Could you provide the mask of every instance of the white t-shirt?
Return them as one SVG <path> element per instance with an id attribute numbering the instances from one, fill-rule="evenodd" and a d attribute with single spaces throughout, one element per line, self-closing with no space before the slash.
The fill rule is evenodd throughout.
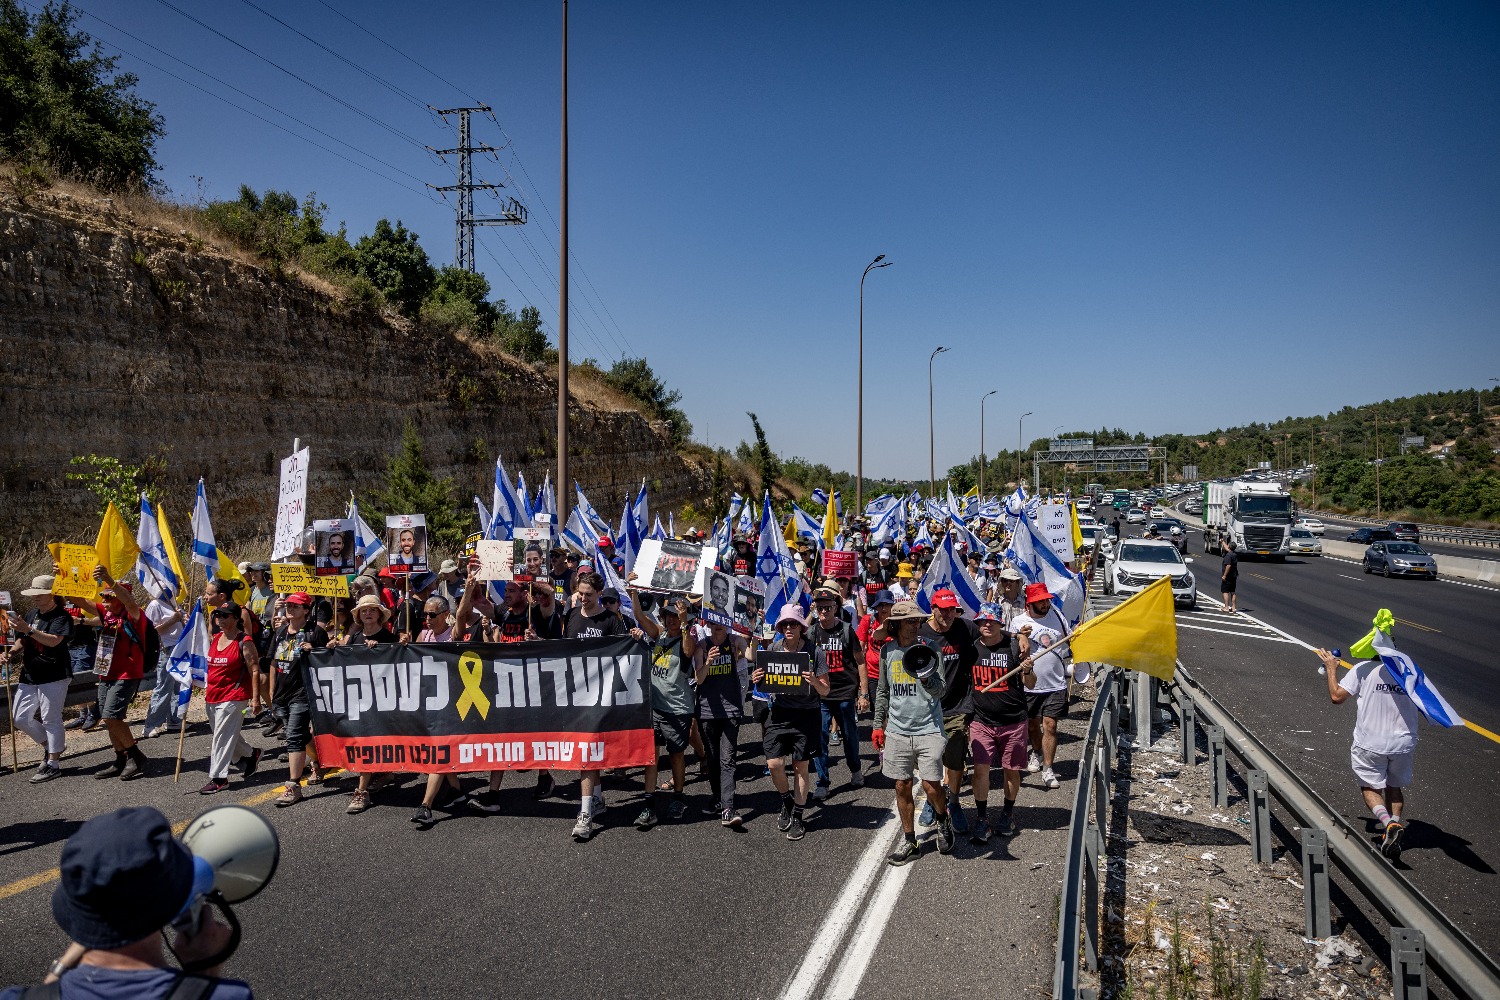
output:
<path id="1" fill-rule="evenodd" d="M 1346 672 L 1338 684 L 1357 699 L 1357 715 L 1353 738 L 1354 746 L 1367 751 L 1384 754 L 1405 753 L 1414 750 L 1417 740 L 1419 709 L 1380 661 L 1365 661 Z"/>
<path id="2" fill-rule="evenodd" d="M 146 607 L 145 612 L 152 625 L 156 626 L 171 617 L 178 610 L 174 605 L 155 597 Z M 180 619 L 164 633 L 159 632 L 160 646 L 163 651 L 170 653 L 180 637 L 184 626 L 184 621 Z M 155 668 L 149 664 L 145 666 L 148 671 Z"/>
<path id="3" fill-rule="evenodd" d="M 1051 608 L 1039 621 L 1028 612 L 1017 615 L 1011 622 L 1011 631 L 1018 632 L 1029 623 L 1033 627 L 1029 635 L 1037 682 L 1035 687 L 1028 689 L 1031 693 L 1046 693 L 1064 690 L 1067 685 L 1068 668 L 1071 663 L 1071 653 L 1065 650 L 1056 654 L 1041 656 L 1042 651 L 1060 641 L 1068 634 L 1063 620 L 1056 608 Z"/>

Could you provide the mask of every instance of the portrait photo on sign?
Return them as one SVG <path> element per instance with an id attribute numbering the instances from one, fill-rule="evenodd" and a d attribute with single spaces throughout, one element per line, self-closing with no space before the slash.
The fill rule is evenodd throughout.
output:
<path id="1" fill-rule="evenodd" d="M 394 515 L 386 517 L 386 542 L 388 566 L 393 574 L 422 573 L 428 571 L 427 542 L 427 529 L 424 515 L 414 514 L 410 515 Z"/>
<path id="2" fill-rule="evenodd" d="M 551 533 L 544 529 L 530 528 L 515 531 L 513 541 L 514 551 L 513 568 L 515 580 L 522 583 L 548 579 L 550 562 L 549 556 L 552 545 Z"/>
<path id="3" fill-rule="evenodd" d="M 736 577 L 734 583 L 734 598 L 733 629 L 743 635 L 750 635 L 758 625 L 764 608 L 764 583 L 750 576 Z"/>
<path id="4" fill-rule="evenodd" d="M 706 622 L 731 627 L 735 625 L 734 609 L 735 605 L 735 580 L 731 575 L 719 571 L 709 570 L 706 574 L 706 579 L 700 617 Z"/>
<path id="5" fill-rule="evenodd" d="M 354 533 L 351 522 L 340 520 L 319 520 L 314 522 L 316 560 L 315 569 L 317 575 L 346 575 L 355 572 Z"/>

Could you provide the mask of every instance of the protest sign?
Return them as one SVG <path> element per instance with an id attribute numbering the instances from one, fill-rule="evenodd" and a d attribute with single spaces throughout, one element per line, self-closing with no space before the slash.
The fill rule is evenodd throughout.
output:
<path id="1" fill-rule="evenodd" d="M 646 765 L 654 759 L 655 747 L 645 648 L 627 636 L 485 645 L 421 644 L 340 647 L 310 652 L 303 668 L 319 760 L 326 766 L 339 765 L 359 771 L 465 772 L 504 769 L 608 769 Z"/>
<path id="2" fill-rule="evenodd" d="M 513 533 L 513 578 L 519 582 L 528 583 L 538 579 L 546 579 L 550 571 L 549 554 L 552 544 L 550 533 L 547 529 L 535 528 L 518 528 Z"/>
<path id="3" fill-rule="evenodd" d="M 336 598 L 349 598 L 347 577 L 339 575 L 316 575 L 312 568 L 300 563 L 272 563 L 271 568 L 271 590 L 279 594 L 305 592 L 313 596 Z"/>
<path id="4" fill-rule="evenodd" d="M 92 575 L 97 562 L 95 546 L 63 543 L 51 547 L 58 567 L 51 593 L 58 596 L 82 598 L 93 601 L 98 600 L 98 586 Z"/>
<path id="5" fill-rule="evenodd" d="M 1045 503 L 1038 506 L 1036 522 L 1039 532 L 1044 536 L 1053 552 L 1065 563 L 1072 561 L 1075 557 L 1072 538 L 1071 523 L 1068 506 L 1063 503 Z"/>
<path id="6" fill-rule="evenodd" d="M 416 514 L 386 516 L 386 534 L 387 564 L 392 575 L 419 574 L 428 572 L 427 539 L 427 529 L 424 515 Z"/>
<path id="7" fill-rule="evenodd" d="M 0 591 L 0 608 L 8 608 L 13 607 L 11 593 L 8 591 Z"/>
<path id="8" fill-rule="evenodd" d="M 716 557 L 714 547 L 673 540 L 644 539 L 641 543 L 634 569 L 640 586 L 645 589 L 679 593 L 703 594 L 707 573 L 712 567 Z"/>
<path id="9" fill-rule="evenodd" d="M 346 520 L 333 519 L 329 520 L 318 520 L 314 522 L 315 540 L 315 570 L 318 575 L 349 575 L 354 573 L 356 568 L 354 564 L 355 549 L 353 524 Z"/>
<path id="10" fill-rule="evenodd" d="M 274 561 L 295 553 L 301 535 L 306 525 L 306 497 L 310 448 L 304 448 L 281 461 L 280 482 L 273 546 L 271 556 Z"/>
<path id="11" fill-rule="evenodd" d="M 813 692 L 812 686 L 801 674 L 811 670 L 809 653 L 771 650 L 759 650 L 756 655 L 756 667 L 766 672 L 760 686 L 766 693 L 784 695 L 790 697 L 810 697 Z"/>
<path id="12" fill-rule="evenodd" d="M 513 574 L 514 546 L 512 540 L 480 539 L 476 543 L 475 556 L 478 560 L 479 568 L 478 580 L 491 581 L 512 580 Z"/>
<path id="13" fill-rule="evenodd" d="M 821 575 L 825 577 L 841 578 L 839 577 L 852 578 L 858 575 L 858 554 L 852 551 L 834 550 L 825 549 L 821 556 Z"/>
<path id="14" fill-rule="evenodd" d="M 707 623 L 733 628 L 735 624 L 734 608 L 735 602 L 735 579 L 731 575 L 719 571 L 709 570 L 706 574 L 706 586 L 700 614 L 701 619 Z"/>
<path id="15" fill-rule="evenodd" d="M 751 635 L 759 622 L 765 603 L 765 584 L 754 577 L 740 576 L 735 579 L 734 631 L 742 635 Z"/>

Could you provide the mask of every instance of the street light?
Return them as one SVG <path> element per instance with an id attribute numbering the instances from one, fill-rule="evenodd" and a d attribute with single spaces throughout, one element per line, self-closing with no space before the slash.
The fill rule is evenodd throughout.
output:
<path id="1" fill-rule="evenodd" d="M 1023 448 L 1022 444 L 1023 440 L 1023 433 L 1022 428 L 1026 417 L 1034 414 L 1030 411 L 1023 413 L 1018 421 L 1017 475 L 1016 480 L 1019 486 L 1023 480 Z"/>
<path id="2" fill-rule="evenodd" d="M 949 348 L 939 346 L 933 351 L 929 359 L 929 448 L 930 470 L 930 488 L 929 497 L 935 496 L 935 454 L 933 412 L 933 362 L 937 354 L 946 352 Z"/>
<path id="3" fill-rule="evenodd" d="M 872 269 L 890 266 L 891 262 L 884 260 L 885 254 L 880 254 L 864 269 L 860 283 L 859 298 L 858 382 L 857 399 L 857 445 L 856 468 L 856 501 L 855 512 L 856 516 L 862 516 L 864 510 L 862 500 L 862 449 L 863 413 L 862 407 L 863 387 L 863 287 L 865 278 Z"/>
<path id="4" fill-rule="evenodd" d="M 985 425 L 984 416 L 984 404 L 989 395 L 995 395 L 999 390 L 992 390 L 981 397 L 981 448 L 978 478 L 978 487 L 980 503 L 984 502 L 984 489 L 983 480 L 986 457 L 984 438 Z"/>

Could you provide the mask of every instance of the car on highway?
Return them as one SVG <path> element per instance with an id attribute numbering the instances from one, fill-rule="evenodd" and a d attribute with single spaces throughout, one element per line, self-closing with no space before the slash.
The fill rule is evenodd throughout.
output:
<path id="1" fill-rule="evenodd" d="M 1376 541 L 1368 547 L 1362 559 L 1364 572 L 1371 573 L 1378 571 L 1387 577 L 1397 575 L 1437 579 L 1438 570 L 1435 558 L 1411 541 Z"/>
<path id="2" fill-rule="evenodd" d="M 1126 513 L 1126 523 L 1145 523 L 1147 520 L 1147 515 L 1144 509 L 1137 507 L 1130 507 Z"/>
<path id="3" fill-rule="evenodd" d="M 1080 525 L 1080 533 L 1082 541 L 1081 550 L 1085 555 L 1091 551 L 1101 536 L 1108 537 L 1102 526 L 1095 524 L 1090 525 Z"/>
<path id="4" fill-rule="evenodd" d="M 1321 520 L 1311 517 L 1304 516 L 1297 519 L 1294 523 L 1294 527 L 1304 529 L 1319 537 L 1323 536 L 1326 530 L 1326 526 Z"/>
<path id="5" fill-rule="evenodd" d="M 1125 539 L 1120 542 L 1111 555 L 1103 584 L 1106 593 L 1129 597 L 1155 582 L 1159 577 L 1170 576 L 1174 603 L 1192 610 L 1197 604 L 1196 582 L 1187 565 L 1192 559 L 1185 559 L 1177 547 L 1167 540 Z"/>
<path id="6" fill-rule="evenodd" d="M 1420 531 L 1416 523 L 1408 522 L 1393 521 L 1386 524 L 1386 530 L 1390 532 L 1394 538 L 1400 541 L 1416 543 L 1420 541 Z"/>
<path id="7" fill-rule="evenodd" d="M 1322 540 L 1308 528 L 1295 525 L 1291 528 L 1289 550 L 1292 554 L 1311 555 L 1322 555 Z"/>
<path id="8" fill-rule="evenodd" d="M 1369 545 L 1377 541 L 1392 541 L 1396 538 L 1391 532 L 1384 528 L 1370 528 L 1366 527 L 1354 530 L 1346 536 L 1345 541 Z"/>

